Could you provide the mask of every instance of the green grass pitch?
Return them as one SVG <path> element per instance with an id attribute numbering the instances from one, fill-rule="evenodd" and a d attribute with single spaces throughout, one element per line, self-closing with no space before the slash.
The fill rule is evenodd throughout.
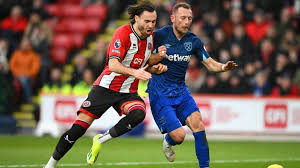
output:
<path id="1" fill-rule="evenodd" d="M 162 140 L 154 139 L 132 138 L 124 137 L 115 139 L 104 144 L 96 164 L 92 167 L 99 168 L 198 168 L 197 160 L 195 154 L 194 143 L 190 140 L 185 141 L 182 145 L 175 147 L 176 153 L 176 159 L 174 163 L 168 163 L 162 152 Z M 267 142 L 245 141 L 209 141 L 211 162 L 211 168 L 266 168 L 271 164 L 280 164 L 287 168 L 300 168 L 300 142 Z M 0 136 L 0 168 L 19 167 L 42 167 L 47 162 L 53 151 L 58 139 L 49 137 L 15 136 Z M 85 163 L 86 155 L 90 148 L 92 141 L 92 137 L 84 137 L 80 139 L 59 163 L 58 167 L 71 168 L 90 167 Z"/>

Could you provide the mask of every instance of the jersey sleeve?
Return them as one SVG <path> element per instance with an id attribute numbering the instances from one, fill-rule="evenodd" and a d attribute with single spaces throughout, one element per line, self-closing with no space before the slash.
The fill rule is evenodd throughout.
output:
<path id="1" fill-rule="evenodd" d="M 165 36 L 165 33 L 163 29 L 160 29 L 158 30 L 153 33 L 154 35 L 154 46 L 153 53 L 157 53 L 157 51 L 158 47 L 162 45 L 162 41 L 163 39 L 161 38 Z"/>
<path id="2" fill-rule="evenodd" d="M 195 48 L 196 48 L 195 52 L 194 53 L 196 56 L 198 60 L 203 61 L 210 57 L 210 56 L 207 52 L 203 43 L 199 38 L 196 38 L 195 42 L 196 46 Z"/>
<path id="3" fill-rule="evenodd" d="M 114 34 L 109 46 L 108 56 L 109 60 L 111 58 L 116 58 L 120 60 L 121 61 L 123 60 L 125 56 L 130 45 L 130 41 L 128 33 L 125 32 L 127 31 L 122 31 L 122 29 L 118 29 Z"/>

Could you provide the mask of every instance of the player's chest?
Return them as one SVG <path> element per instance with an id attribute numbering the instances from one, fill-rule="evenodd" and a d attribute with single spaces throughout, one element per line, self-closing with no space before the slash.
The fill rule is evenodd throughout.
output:
<path id="1" fill-rule="evenodd" d="M 191 41 L 187 41 L 173 40 L 170 39 L 165 41 L 160 44 L 166 46 L 167 49 L 167 54 L 168 52 L 168 51 L 174 53 L 179 53 L 183 54 L 188 55 L 192 54 L 193 50 L 193 43 Z"/>
<path id="2" fill-rule="evenodd" d="M 162 45 L 165 45 L 167 49 L 167 59 L 172 62 L 177 63 L 181 63 L 185 64 L 189 63 L 190 59 L 191 56 L 193 51 L 192 48 L 192 43 L 190 42 L 167 42 Z"/>
<path id="3" fill-rule="evenodd" d="M 150 38 L 146 40 L 139 40 L 135 38 L 132 38 L 131 41 L 130 45 L 128 49 L 125 57 L 123 61 L 124 64 L 133 68 L 139 68 L 145 65 L 151 55 L 153 47 L 153 42 L 152 38 Z"/>

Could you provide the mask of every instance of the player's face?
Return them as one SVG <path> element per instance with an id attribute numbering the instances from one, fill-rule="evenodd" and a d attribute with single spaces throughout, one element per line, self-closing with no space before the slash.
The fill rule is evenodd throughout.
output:
<path id="1" fill-rule="evenodd" d="M 157 15 L 155 11 L 153 12 L 144 11 L 140 16 L 136 16 L 136 22 L 139 33 L 140 31 L 141 38 L 145 38 L 151 35 L 153 32 L 155 28 L 156 21 Z"/>
<path id="2" fill-rule="evenodd" d="M 172 15 L 171 16 L 171 20 L 175 29 L 176 30 L 178 34 L 183 35 L 187 33 L 191 25 L 192 21 L 192 11 L 190 9 L 186 9 L 186 8 L 181 7 Z"/>

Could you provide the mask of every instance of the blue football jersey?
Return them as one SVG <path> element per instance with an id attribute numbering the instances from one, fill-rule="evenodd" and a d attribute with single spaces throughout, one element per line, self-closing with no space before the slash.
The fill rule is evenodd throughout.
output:
<path id="1" fill-rule="evenodd" d="M 164 45 L 167 49 L 167 58 L 162 59 L 161 63 L 168 66 L 168 71 L 162 74 L 152 74 L 152 78 L 149 80 L 147 92 L 161 95 L 168 97 L 178 96 L 186 92 L 188 88 L 185 83 L 185 76 L 186 72 L 191 56 L 195 55 L 200 62 L 210 57 L 206 51 L 203 43 L 196 35 L 189 31 L 179 40 L 175 35 L 172 26 L 166 26 L 154 32 L 154 53 L 156 52 L 158 47 Z"/>

